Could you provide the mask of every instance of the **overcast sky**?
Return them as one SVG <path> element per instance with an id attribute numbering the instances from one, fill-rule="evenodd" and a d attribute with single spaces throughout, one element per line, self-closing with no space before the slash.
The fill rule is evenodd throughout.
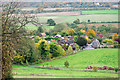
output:
<path id="1" fill-rule="evenodd" d="M 11 3 L 11 1 L 18 2 L 119 2 L 120 0 L 0 0 L 0 2 L 6 2 L 10 1 Z"/>

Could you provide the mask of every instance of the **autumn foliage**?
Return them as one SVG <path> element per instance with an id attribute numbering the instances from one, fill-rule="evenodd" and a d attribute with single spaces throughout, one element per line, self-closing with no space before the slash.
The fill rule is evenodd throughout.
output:
<path id="1" fill-rule="evenodd" d="M 71 36 L 75 33 L 74 29 L 68 29 L 67 31 L 68 35 L 72 35 Z"/>
<path id="2" fill-rule="evenodd" d="M 113 40 L 118 39 L 118 34 L 116 32 L 112 37 Z"/>
<path id="3" fill-rule="evenodd" d="M 87 34 L 90 38 L 91 35 L 91 37 L 95 37 L 96 35 L 95 31 L 93 29 L 89 29 L 87 30 Z"/>

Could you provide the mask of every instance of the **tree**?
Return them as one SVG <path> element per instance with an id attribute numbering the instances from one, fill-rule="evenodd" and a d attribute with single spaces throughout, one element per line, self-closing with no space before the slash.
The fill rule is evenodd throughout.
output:
<path id="1" fill-rule="evenodd" d="M 61 23 L 59 24 L 58 24 L 54 27 L 53 32 L 61 32 L 63 30 L 67 29 L 69 27 L 65 24 Z"/>
<path id="2" fill-rule="evenodd" d="M 80 24 L 80 20 L 79 19 L 75 19 L 77 20 L 73 21 L 73 23 L 78 24 Z"/>
<path id="3" fill-rule="evenodd" d="M 47 57 L 49 54 L 50 50 L 50 46 L 48 45 L 46 40 L 42 39 L 38 42 L 38 48 L 40 56 L 41 54 L 41 59 L 43 59 L 44 60 L 49 58 Z"/>
<path id="4" fill-rule="evenodd" d="M 113 40 L 118 39 L 118 34 L 116 32 L 112 37 Z"/>
<path id="5" fill-rule="evenodd" d="M 1 6 L 3 6 L 2 9 L 3 7 L 2 16 L 2 79 L 5 80 L 3 79 L 11 78 L 12 76 L 11 72 L 12 70 L 12 66 L 11 66 L 13 59 L 15 51 L 17 51 L 18 50 L 20 45 L 21 45 L 21 41 L 26 37 L 27 33 L 27 31 L 23 28 L 29 23 L 33 23 L 31 24 L 37 25 L 35 24 L 39 22 L 37 21 L 39 20 L 35 19 L 35 16 L 31 16 L 29 17 L 26 15 L 25 15 L 22 13 L 21 16 L 19 16 L 15 13 L 18 13 L 17 11 L 18 7 L 19 9 L 21 4 L 17 2 L 8 2 L 10 3 L 5 3 Z M 19 14 L 20 13 L 21 13 L 20 11 Z M 13 14 L 14 12 L 14 16 Z M 22 45 L 21 47 L 23 47 Z"/>
<path id="6" fill-rule="evenodd" d="M 38 27 L 36 34 L 39 35 L 44 32 L 42 28 L 43 27 Z"/>
<path id="7" fill-rule="evenodd" d="M 90 23 L 90 20 L 88 20 L 88 23 Z"/>
<path id="8" fill-rule="evenodd" d="M 87 44 L 87 40 L 86 39 L 82 37 L 78 37 L 77 42 L 76 42 L 79 46 L 83 46 Z"/>
<path id="9" fill-rule="evenodd" d="M 88 29 L 87 32 L 88 36 L 91 37 L 95 37 L 96 35 L 95 31 L 92 29 Z"/>
<path id="10" fill-rule="evenodd" d="M 57 57 L 61 55 L 62 53 L 62 47 L 52 43 L 50 43 L 50 53 L 51 53 L 53 57 Z"/>
<path id="11" fill-rule="evenodd" d="M 67 34 L 72 36 L 72 34 L 73 36 L 75 32 L 74 29 L 68 29 L 67 32 Z"/>
<path id="12" fill-rule="evenodd" d="M 52 19 L 48 19 L 47 21 L 47 25 L 48 24 L 51 26 L 55 26 L 56 24 L 54 20 Z"/>
<path id="13" fill-rule="evenodd" d="M 69 46 L 67 52 L 68 56 L 70 54 L 73 54 L 73 50 L 71 46 Z"/>
<path id="14" fill-rule="evenodd" d="M 75 50 L 79 51 L 79 45 L 75 43 Z"/>
<path id="15" fill-rule="evenodd" d="M 76 42 L 78 38 L 78 36 L 74 36 L 74 39 L 72 39 Z"/>

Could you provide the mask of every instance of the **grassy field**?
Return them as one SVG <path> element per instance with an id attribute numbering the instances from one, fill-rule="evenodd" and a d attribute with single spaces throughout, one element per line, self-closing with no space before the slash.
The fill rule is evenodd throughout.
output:
<path id="1" fill-rule="evenodd" d="M 86 11 L 82 11 L 82 14 L 102 14 L 100 13 L 105 14 L 114 13 L 118 13 L 118 10 L 88 10 Z"/>
<path id="2" fill-rule="evenodd" d="M 69 16 L 42 16 L 38 17 L 40 22 L 42 23 L 46 23 L 48 19 L 52 19 L 57 23 L 67 23 L 65 22 L 72 23 L 74 20 L 79 19 L 80 19 L 80 22 L 84 22 L 82 21 L 88 22 L 86 21 L 91 20 L 91 22 L 109 22 L 107 21 L 111 22 L 114 21 L 118 21 L 118 14 L 92 14 L 88 15 L 83 15 Z"/>
<path id="3" fill-rule="evenodd" d="M 118 21 L 118 14 L 94 14 L 96 15 L 90 14 L 92 15 L 84 15 L 70 16 L 44 16 L 38 17 L 40 23 L 46 23 L 48 19 L 53 19 L 57 24 L 60 23 L 68 23 L 66 22 L 71 23 L 75 20 L 78 19 L 80 19 L 80 22 L 84 22 L 83 21 L 87 22 L 88 20 L 88 19 L 92 22 L 107 22 Z M 40 26 L 28 25 L 27 24 L 27 29 L 30 30 L 38 30 L 36 29 Z M 53 26 L 43 25 L 43 26 L 45 29 L 45 31 L 49 31 L 49 29 L 53 29 L 55 27 Z"/>
<path id="4" fill-rule="evenodd" d="M 51 77 L 52 78 L 61 78 L 59 77 L 63 78 L 61 77 L 68 78 L 66 77 L 71 78 L 117 78 L 118 76 L 118 74 L 114 73 L 105 73 L 95 72 L 91 72 L 77 71 L 72 71 L 68 70 L 70 71 L 58 70 L 44 69 L 35 68 L 25 67 L 23 68 L 17 68 L 13 69 L 13 72 L 23 73 L 25 74 L 19 74 L 12 76 L 15 78 L 45 78 L 43 77 L 47 78 Z M 30 73 L 35 74 L 42 74 L 40 75 L 30 75 Z"/>
<path id="5" fill-rule="evenodd" d="M 39 26 L 38 24 L 38 26 L 32 25 L 26 25 L 26 29 L 29 30 L 37 30 Z M 44 30 L 45 31 L 49 31 L 49 30 L 54 28 L 54 26 L 42 25 L 42 26 Z"/>
<path id="6" fill-rule="evenodd" d="M 64 58 L 51 61 L 40 64 L 34 65 L 35 66 L 45 65 L 47 64 L 52 65 L 57 67 L 61 67 L 64 68 L 62 67 L 66 68 L 64 66 L 64 62 L 67 60 L 70 64 L 71 65 L 75 68 L 84 69 L 86 68 L 84 67 L 93 66 L 102 66 L 100 67 L 105 66 L 117 67 L 118 65 L 118 49 L 94 49 L 96 50 L 93 50 L 89 51 L 91 50 L 86 50 L 78 53 L 74 55 L 69 56 Z"/>
<path id="7" fill-rule="evenodd" d="M 77 68 L 81 69 L 85 69 L 85 67 L 92 66 L 96 66 L 100 67 L 101 66 L 118 67 L 118 49 L 96 49 L 94 50 L 88 50 L 82 51 L 76 54 L 59 59 L 47 62 L 46 62 L 39 64 L 29 66 L 13 65 L 13 72 L 22 73 L 26 73 L 24 74 L 18 74 L 13 76 L 16 77 L 34 77 L 38 78 L 43 77 L 71 77 L 75 78 L 73 77 L 86 78 L 96 78 L 94 77 L 101 78 L 117 78 L 118 76 L 118 74 L 114 73 L 109 73 L 95 72 L 91 72 L 77 71 L 73 71 L 67 70 L 69 71 L 60 70 L 44 69 L 34 68 L 34 66 L 39 66 L 49 64 L 47 65 L 51 65 L 57 67 L 65 68 L 64 66 L 64 62 L 67 60 L 70 64 L 69 68 L 71 68 L 71 64 L 73 69 L 74 68 L 77 69 Z M 29 74 L 27 73 L 33 73 L 35 74 L 38 73 L 43 75 L 36 75 L 32 76 Z"/>

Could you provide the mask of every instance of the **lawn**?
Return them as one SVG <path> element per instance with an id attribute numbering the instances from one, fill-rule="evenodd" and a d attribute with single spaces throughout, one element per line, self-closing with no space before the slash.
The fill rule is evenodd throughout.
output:
<path id="1" fill-rule="evenodd" d="M 84 15 L 70 16 L 38 16 L 40 22 L 42 23 L 46 23 L 48 19 L 52 19 L 57 23 L 67 23 L 65 22 L 72 23 L 74 20 L 79 19 L 80 19 L 80 22 L 84 22 L 83 21 L 87 22 L 89 18 L 91 21 L 92 22 L 107 22 L 118 21 L 118 14 L 91 14 L 89 15 Z"/>
<path id="2" fill-rule="evenodd" d="M 94 77 L 101 78 L 117 78 L 118 76 L 118 74 L 114 73 L 108 73 L 96 72 L 92 72 L 76 71 L 67 70 L 69 71 L 60 70 L 46 69 L 33 68 L 35 67 L 33 66 L 47 65 L 45 64 L 51 65 L 57 67 L 65 68 L 64 66 L 64 62 L 67 60 L 68 61 L 70 65 L 69 67 L 70 69 L 72 64 L 72 68 L 86 69 L 85 68 L 85 67 L 92 66 L 105 66 L 114 67 L 118 67 L 118 49 L 96 49 L 94 50 L 88 50 L 82 51 L 76 54 L 69 56 L 60 59 L 54 60 L 51 61 L 38 64 L 29 66 L 13 65 L 13 72 L 22 73 L 26 73 L 24 74 L 18 74 L 13 76 L 16 77 L 37 77 L 35 78 L 40 77 L 38 78 L 43 77 L 71 77 L 88 78 L 96 78 Z M 28 73 L 32 73 L 37 74 L 33 76 L 32 76 Z M 36 75 L 38 74 L 36 73 L 43 74 L 41 75 Z"/>
<path id="3" fill-rule="evenodd" d="M 82 14 L 105 14 L 114 13 L 118 13 L 118 10 L 88 10 L 86 11 L 82 11 Z"/>

